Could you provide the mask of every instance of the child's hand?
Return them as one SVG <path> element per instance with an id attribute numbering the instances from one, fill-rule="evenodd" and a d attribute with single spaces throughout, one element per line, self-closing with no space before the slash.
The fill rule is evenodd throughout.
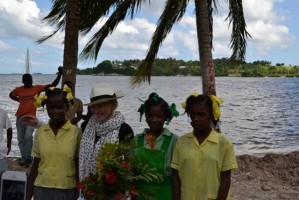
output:
<path id="1" fill-rule="evenodd" d="M 23 124 L 28 125 L 35 127 L 38 125 L 38 118 L 37 120 L 36 116 L 30 115 L 25 115 L 20 118 L 20 119 Z"/>

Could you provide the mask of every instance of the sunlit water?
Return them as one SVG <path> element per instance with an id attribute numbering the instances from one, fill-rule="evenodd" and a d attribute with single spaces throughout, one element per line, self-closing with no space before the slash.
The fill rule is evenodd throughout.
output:
<path id="1" fill-rule="evenodd" d="M 299 88 L 299 78 L 246 78 L 224 77 L 222 78 L 216 78 L 216 83 L 217 95 L 225 100 L 221 108 L 222 112 L 221 125 L 222 133 L 226 135 L 235 145 L 236 154 L 261 154 L 269 152 L 287 152 L 299 149 Z M 81 99 L 85 103 L 89 101 L 90 90 L 92 85 L 101 82 L 107 82 L 123 92 L 125 96 L 119 100 L 119 109 L 125 116 L 127 121 L 132 127 L 135 133 L 141 132 L 142 129 L 147 126 L 143 117 L 142 122 L 139 122 L 139 114 L 137 111 L 141 103 L 138 98 L 145 100 L 150 92 L 156 92 L 168 102 L 177 104 L 177 109 L 181 114 L 183 111 L 179 104 L 193 91 L 202 91 L 201 82 L 200 77 L 152 77 L 150 85 L 145 84 L 132 88 L 129 82 L 129 77 L 117 76 L 89 76 L 77 76 L 77 81 L 76 96 Z M 9 98 L 8 95 L 13 88 L 21 85 L 21 75 L 0 75 L 0 108 L 7 110 L 12 121 L 14 134 L 12 151 L 10 155 L 15 156 L 19 156 L 19 150 L 17 144 L 15 124 L 15 114 L 18 104 Z M 191 126 L 186 116 L 182 115 L 177 118 L 173 119 L 168 128 L 178 135 L 181 135 L 192 130 Z M 54 80 L 55 75 L 33 75 L 34 84 L 48 84 Z M 40 119 L 47 121 L 48 117 L 46 113 L 40 110 L 37 114 Z"/>

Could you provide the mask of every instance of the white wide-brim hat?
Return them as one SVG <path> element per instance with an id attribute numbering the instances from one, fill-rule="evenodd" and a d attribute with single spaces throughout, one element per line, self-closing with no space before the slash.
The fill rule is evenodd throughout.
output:
<path id="1" fill-rule="evenodd" d="M 92 88 L 90 96 L 90 103 L 85 104 L 83 105 L 89 106 L 101 103 L 106 102 L 120 98 L 124 96 L 122 92 L 118 91 L 115 91 L 112 86 L 106 83 L 99 83 L 101 84 L 94 85 Z"/>

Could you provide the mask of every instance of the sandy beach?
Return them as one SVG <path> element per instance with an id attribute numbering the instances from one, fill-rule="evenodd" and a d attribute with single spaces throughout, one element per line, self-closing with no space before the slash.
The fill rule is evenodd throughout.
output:
<path id="1" fill-rule="evenodd" d="M 299 151 L 297 151 L 284 154 L 267 154 L 263 156 L 242 155 L 237 157 L 239 169 L 232 173 L 231 195 L 231 199 L 236 200 L 253 200 L 257 199 L 266 200 L 288 200 L 299 199 Z M 17 163 L 18 158 L 10 157 L 8 160 L 8 167 L 10 170 L 23 171 L 30 173 L 30 168 L 26 168 L 20 167 Z"/>
<path id="2" fill-rule="evenodd" d="M 238 156 L 237 158 L 239 169 L 233 172 L 231 190 L 232 188 L 232 193 L 231 197 L 235 200 L 251 200 L 255 199 L 268 200 L 288 200 L 299 199 L 299 151 L 295 151 L 287 154 L 267 154 L 262 157 L 258 157 L 247 155 Z"/>

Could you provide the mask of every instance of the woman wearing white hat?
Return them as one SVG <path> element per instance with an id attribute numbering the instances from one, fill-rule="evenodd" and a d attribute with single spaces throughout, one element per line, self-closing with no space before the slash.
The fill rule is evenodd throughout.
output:
<path id="1" fill-rule="evenodd" d="M 112 142 L 121 141 L 129 137 L 133 138 L 134 136 L 132 128 L 125 122 L 125 117 L 118 111 L 116 111 L 118 104 L 117 99 L 123 97 L 123 94 L 114 90 L 111 85 L 104 83 L 95 85 L 92 89 L 90 97 L 90 103 L 84 105 L 90 106 L 92 111 L 93 115 L 88 122 L 83 134 L 80 145 L 79 156 L 79 177 L 80 181 L 91 174 L 96 174 L 96 158 L 98 154 L 99 149 L 104 143 L 108 142 Z"/>

